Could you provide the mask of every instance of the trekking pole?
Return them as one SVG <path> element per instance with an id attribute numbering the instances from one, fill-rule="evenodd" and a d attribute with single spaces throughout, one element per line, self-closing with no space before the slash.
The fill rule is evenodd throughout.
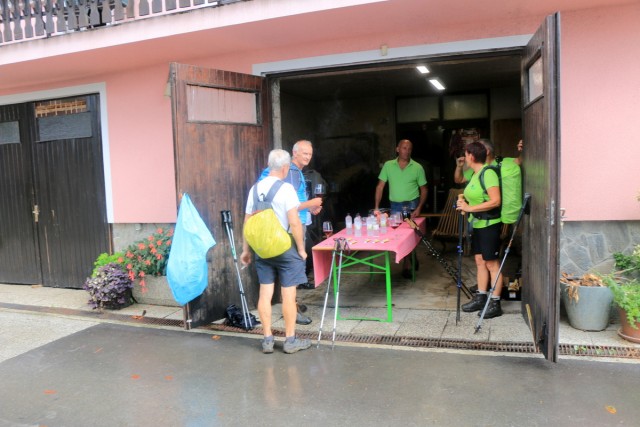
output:
<path id="1" fill-rule="evenodd" d="M 223 210 L 221 213 L 222 221 L 225 226 L 226 232 L 229 239 L 232 256 L 234 263 L 237 276 L 238 284 L 239 289 L 244 322 L 245 326 L 245 330 L 249 330 L 253 328 L 253 324 L 250 315 L 243 287 L 240 271 L 238 264 L 235 242 L 232 228 L 233 224 L 230 210 Z"/>
<path id="2" fill-rule="evenodd" d="M 318 337 L 317 348 L 319 348 L 322 332 L 323 325 L 328 301 L 329 292 L 331 288 L 332 284 L 331 283 L 332 275 L 334 267 L 336 252 L 338 248 L 338 244 L 337 239 L 334 243 L 334 248 L 332 249 L 332 253 L 331 264 L 327 281 L 327 289 L 326 289 L 324 302 Z"/>
<path id="3" fill-rule="evenodd" d="M 457 250 L 458 252 L 458 264 L 457 287 L 457 298 L 456 321 L 456 327 L 460 320 L 461 299 L 462 281 L 462 267 L 463 245 L 464 223 L 464 212 L 461 211 L 459 217 L 459 237 Z M 463 194 L 458 194 L 458 201 L 464 198 Z"/>
<path id="4" fill-rule="evenodd" d="M 337 278 L 335 299 L 334 322 L 333 328 L 332 341 L 332 349 L 334 348 L 336 332 L 337 318 L 339 306 L 339 294 L 341 275 L 342 268 L 341 267 L 344 249 L 349 250 L 347 242 L 345 238 L 338 238 L 339 253 L 338 274 Z"/>
<path id="5" fill-rule="evenodd" d="M 458 279 L 457 271 L 445 260 L 441 253 L 436 250 L 426 237 L 419 229 L 418 225 L 411 219 L 406 219 L 405 222 L 407 222 L 409 225 L 420 238 L 422 242 L 427 248 L 430 254 L 442 265 L 445 270 L 454 281 L 457 285 Z M 461 290 L 468 298 L 472 298 L 472 294 L 463 281 L 460 278 Z"/>
<path id="6" fill-rule="evenodd" d="M 497 274 L 493 284 L 488 293 L 488 297 L 484 307 L 482 311 L 474 333 L 478 333 L 480 329 L 494 290 L 496 287 L 501 274 L 501 272 L 507 257 L 510 251 L 511 246 L 515 236 L 516 232 L 531 196 L 529 193 L 525 193 L 522 205 L 517 219 L 513 227 L 513 230 L 509 242 L 507 246 Z"/>

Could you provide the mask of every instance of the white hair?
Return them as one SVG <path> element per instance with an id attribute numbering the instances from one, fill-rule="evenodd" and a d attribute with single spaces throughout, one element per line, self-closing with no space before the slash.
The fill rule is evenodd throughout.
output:
<path id="1" fill-rule="evenodd" d="M 268 167 L 270 171 L 275 170 L 280 170 L 286 166 L 290 166 L 291 160 L 291 156 L 287 151 L 280 149 L 274 149 L 269 153 L 268 160 Z"/>

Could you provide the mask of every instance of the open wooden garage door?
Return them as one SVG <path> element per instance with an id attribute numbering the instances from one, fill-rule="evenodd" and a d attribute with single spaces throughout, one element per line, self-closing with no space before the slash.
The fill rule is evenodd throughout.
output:
<path id="1" fill-rule="evenodd" d="M 241 249 L 242 228 L 247 193 L 259 173 L 266 165 L 267 154 L 272 147 L 270 139 L 270 103 L 265 78 L 174 63 L 171 67 L 173 124 L 176 165 L 178 204 L 183 193 L 188 193 L 202 218 L 213 234 L 217 243 L 209 253 L 209 283 L 204 293 L 189 303 L 190 327 L 196 327 L 224 317 L 226 306 L 231 303 L 241 306 L 235 269 L 228 238 L 221 220 L 221 210 L 231 210 L 236 246 Z M 258 283 L 254 268 L 250 267 L 241 272 L 245 292 L 250 306 L 254 306 L 258 296 Z"/>
<path id="2" fill-rule="evenodd" d="M 559 14 L 546 18 L 527 46 L 522 64 L 523 88 L 523 128 L 525 147 L 524 167 L 525 174 L 524 185 L 525 191 L 531 194 L 531 214 L 525 222 L 523 253 L 523 277 L 526 281 L 523 290 L 523 313 L 530 306 L 533 320 L 530 325 L 536 344 L 548 360 L 557 361 L 559 308 L 557 282 L 559 276 L 558 257 L 558 225 L 559 217 L 557 205 L 559 198 L 558 180 L 559 174 L 558 157 L 559 137 L 558 100 Z"/>

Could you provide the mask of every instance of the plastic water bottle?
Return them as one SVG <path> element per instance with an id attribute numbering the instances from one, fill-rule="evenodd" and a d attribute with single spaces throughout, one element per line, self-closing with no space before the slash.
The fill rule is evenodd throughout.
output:
<path id="1" fill-rule="evenodd" d="M 348 213 L 345 219 L 346 230 L 346 234 L 348 235 L 352 235 L 353 233 L 353 227 L 352 218 L 349 213 Z"/>
<path id="2" fill-rule="evenodd" d="M 375 217 L 373 215 L 369 215 L 366 220 L 367 231 L 366 235 L 370 237 L 374 236 L 373 235 L 373 225 L 375 221 Z"/>
<path id="3" fill-rule="evenodd" d="M 380 218 L 380 234 L 386 234 L 387 232 L 387 217 L 384 215 L 383 214 Z"/>
<path id="4" fill-rule="evenodd" d="M 359 237 L 362 236 L 362 220 L 359 214 L 357 214 L 354 220 L 355 234 L 355 236 Z"/>

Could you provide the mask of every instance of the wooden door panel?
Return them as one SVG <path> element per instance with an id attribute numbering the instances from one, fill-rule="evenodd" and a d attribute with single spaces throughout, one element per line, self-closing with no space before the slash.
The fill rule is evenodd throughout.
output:
<path id="1" fill-rule="evenodd" d="M 192 328 L 223 317 L 226 306 L 231 303 L 240 304 L 237 279 L 229 242 L 221 222 L 220 211 L 230 209 L 234 223 L 235 244 L 240 250 L 242 242 L 242 226 L 247 193 L 260 171 L 265 167 L 268 153 L 272 146 L 269 131 L 270 106 L 266 88 L 266 81 L 260 77 L 218 70 L 213 70 L 180 64 L 172 64 L 171 68 L 174 138 L 178 199 L 184 192 L 188 193 L 201 216 L 213 234 L 217 244 L 209 251 L 209 284 L 204 293 L 189 304 Z M 253 267 L 241 272 L 245 292 L 250 306 L 256 305 L 258 294 L 258 283 Z M 255 111 L 246 110 L 237 115 L 233 112 L 220 109 L 217 103 L 224 96 L 238 97 L 238 102 L 232 102 L 226 105 L 235 107 L 248 99 L 255 99 Z M 230 118 L 223 117 L 228 112 Z"/>
<path id="2" fill-rule="evenodd" d="M 559 175 L 558 156 L 559 139 L 558 98 L 559 15 L 548 16 L 526 48 L 522 64 L 523 88 L 523 130 L 525 147 L 523 168 L 525 192 L 531 194 L 530 215 L 524 220 L 523 253 L 523 276 L 525 285 L 523 289 L 523 314 L 528 304 L 531 309 L 533 321 L 530 325 L 536 340 L 536 344 L 548 360 L 557 361 L 559 304 L 557 285 L 558 275 L 558 211 L 556 207 L 559 199 L 558 179 Z"/>
<path id="3" fill-rule="evenodd" d="M 60 122 L 55 124 L 63 128 L 62 134 L 67 136 L 75 132 L 82 135 L 91 134 L 86 137 L 41 140 L 44 128 L 36 123 L 36 139 L 34 150 L 37 201 L 40 207 L 40 219 L 38 223 L 39 245 L 43 263 L 43 285 L 54 287 L 82 288 L 83 282 L 90 274 L 93 268 L 93 263 L 99 254 L 110 250 L 110 232 L 106 217 L 106 207 L 99 117 L 97 95 L 81 97 L 91 115 L 83 129 L 73 130 L 73 117 L 68 123 L 62 115 L 57 118 Z M 63 106 L 66 100 L 57 100 Z"/>
<path id="4" fill-rule="evenodd" d="M 31 143 L 25 104 L 0 107 L 0 272 L 0 282 L 22 284 L 41 284 L 40 262 L 36 241 L 36 231 L 33 212 L 34 203 L 31 150 Z"/>

